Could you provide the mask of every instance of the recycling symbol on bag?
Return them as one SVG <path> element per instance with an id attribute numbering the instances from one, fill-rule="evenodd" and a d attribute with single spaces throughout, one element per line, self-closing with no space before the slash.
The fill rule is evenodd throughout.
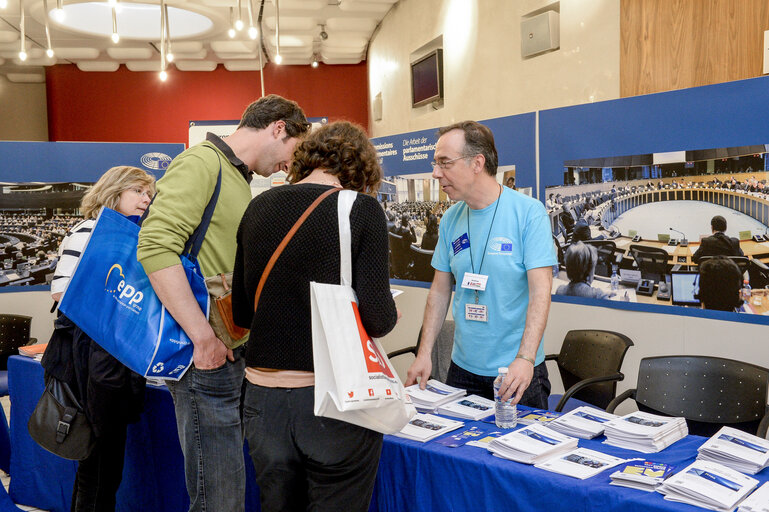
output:
<path id="1" fill-rule="evenodd" d="M 153 373 L 159 373 L 163 371 L 164 370 L 164 366 L 162 362 L 157 362 L 152 368 Z"/>

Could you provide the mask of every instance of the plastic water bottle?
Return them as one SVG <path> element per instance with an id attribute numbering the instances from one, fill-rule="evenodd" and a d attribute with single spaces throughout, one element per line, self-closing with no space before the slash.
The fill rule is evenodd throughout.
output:
<path id="1" fill-rule="evenodd" d="M 617 274 L 616 264 L 612 266 L 611 285 L 611 291 L 613 292 L 617 292 L 619 287 L 619 278 Z"/>
<path id="2" fill-rule="evenodd" d="M 514 428 L 517 424 L 517 406 L 512 404 L 512 398 L 502 402 L 499 392 L 502 381 L 506 378 L 508 371 L 508 367 L 500 367 L 498 370 L 498 375 L 493 384 L 494 389 L 495 409 L 495 423 L 498 428 L 507 429 Z"/>
<path id="3" fill-rule="evenodd" d="M 751 300 L 752 290 L 748 279 L 745 279 L 744 282 L 742 290 L 742 298 L 745 303 L 750 303 Z"/>

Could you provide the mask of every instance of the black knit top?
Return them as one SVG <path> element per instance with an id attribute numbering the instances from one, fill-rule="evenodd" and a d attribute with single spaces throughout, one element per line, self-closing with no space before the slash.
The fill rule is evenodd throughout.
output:
<path id="1" fill-rule="evenodd" d="M 340 256 L 337 211 L 338 193 L 326 198 L 310 215 L 288 244 L 273 268 L 262 291 L 257 311 L 253 312 L 255 292 L 262 273 L 275 249 L 295 222 L 312 202 L 330 187 L 316 184 L 297 184 L 270 189 L 251 200 L 238 229 L 236 259 L 233 280 L 233 313 L 236 324 L 252 329 L 246 351 L 246 366 L 288 370 L 313 371 L 310 294 L 310 282 L 340 284 Z M 388 238 L 384 212 L 373 197 L 359 194 L 353 205 L 351 215 L 352 286 L 356 291 L 361 318 L 368 335 L 380 338 L 392 330 L 396 322 L 396 308 L 389 289 Z"/>

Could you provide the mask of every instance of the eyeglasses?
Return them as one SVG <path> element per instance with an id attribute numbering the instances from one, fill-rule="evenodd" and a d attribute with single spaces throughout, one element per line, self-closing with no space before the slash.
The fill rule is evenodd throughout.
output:
<path id="1" fill-rule="evenodd" d="M 436 166 L 442 169 L 446 169 L 450 168 L 453 163 L 461 159 L 470 158 L 470 156 L 463 155 L 452 159 L 436 161 L 431 161 L 430 164 L 434 170 Z"/>

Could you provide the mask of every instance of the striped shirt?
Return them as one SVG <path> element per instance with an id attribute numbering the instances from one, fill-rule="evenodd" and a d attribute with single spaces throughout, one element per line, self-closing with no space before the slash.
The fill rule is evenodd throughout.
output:
<path id="1" fill-rule="evenodd" d="M 72 228 L 65 237 L 59 248 L 59 257 L 51 285 L 51 294 L 64 292 L 66 288 L 89 238 L 96 221 L 95 219 L 86 219 L 81 222 Z"/>

